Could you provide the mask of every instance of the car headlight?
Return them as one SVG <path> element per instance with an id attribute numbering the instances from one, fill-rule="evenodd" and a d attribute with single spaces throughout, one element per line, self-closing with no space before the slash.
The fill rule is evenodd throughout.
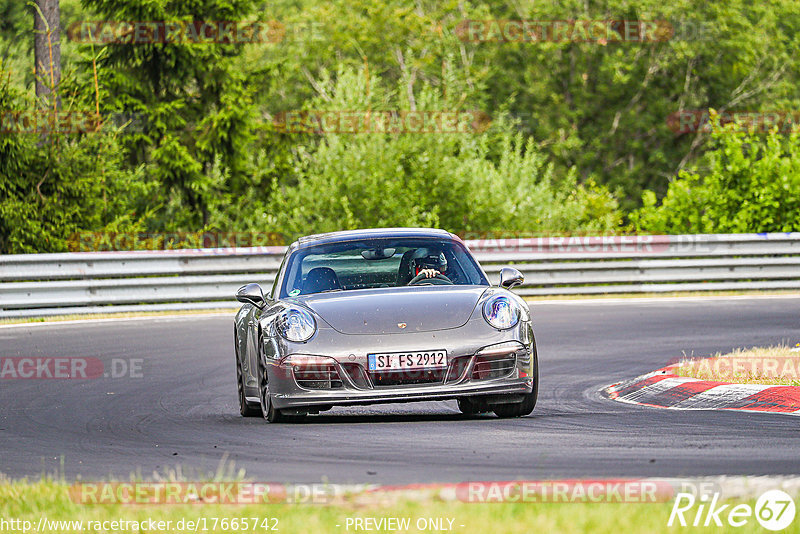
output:
<path id="1" fill-rule="evenodd" d="M 499 295 L 491 298 L 486 301 L 483 306 L 483 313 L 484 317 L 489 324 L 495 328 L 502 330 L 511 328 L 519 322 L 520 316 L 520 309 L 518 305 L 508 297 L 503 295 Z"/>
<path id="2" fill-rule="evenodd" d="M 289 308 L 281 314 L 277 321 L 276 326 L 280 335 L 286 339 L 293 342 L 304 342 L 311 338 L 316 331 L 316 323 L 312 314 L 304 309 L 296 308 Z"/>

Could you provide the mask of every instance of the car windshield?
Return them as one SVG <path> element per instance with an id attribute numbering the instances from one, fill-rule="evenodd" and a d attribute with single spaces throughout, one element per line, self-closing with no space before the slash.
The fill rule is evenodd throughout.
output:
<path id="1" fill-rule="evenodd" d="M 452 240 L 427 238 L 381 238 L 323 244 L 301 248 L 289 257 L 280 293 L 281 298 L 323 292 L 406 286 L 417 278 L 417 283 L 427 283 L 425 272 L 437 275 L 431 283 L 461 285 L 489 285 L 477 263 L 461 243 Z"/>

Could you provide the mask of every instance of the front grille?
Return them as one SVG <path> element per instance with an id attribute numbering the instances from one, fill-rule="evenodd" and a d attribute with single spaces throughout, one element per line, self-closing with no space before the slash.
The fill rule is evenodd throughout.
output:
<path id="1" fill-rule="evenodd" d="M 369 376 L 374 387 L 379 387 L 405 385 L 424 384 L 440 383 L 444 380 L 446 369 L 437 369 L 433 370 L 412 370 L 379 372 L 369 372 Z"/>
<path id="2" fill-rule="evenodd" d="M 516 365 L 516 356 L 513 352 L 512 354 L 497 356 L 477 356 L 472 373 L 472 380 L 480 380 L 500 378 L 506 377 L 512 374 Z"/>
<path id="3" fill-rule="evenodd" d="M 315 365 L 307 367 L 294 367 L 294 376 L 295 380 L 299 386 L 308 389 L 339 389 L 344 386 L 335 365 Z"/>

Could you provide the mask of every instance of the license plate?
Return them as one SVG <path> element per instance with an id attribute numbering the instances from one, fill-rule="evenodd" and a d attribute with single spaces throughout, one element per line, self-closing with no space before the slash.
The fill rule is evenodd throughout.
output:
<path id="1" fill-rule="evenodd" d="M 378 353 L 368 354 L 368 371 L 416 370 L 414 369 L 434 369 L 447 367 L 447 355 L 446 350 L 431 350 L 429 351 L 401 352 L 387 353 Z"/>

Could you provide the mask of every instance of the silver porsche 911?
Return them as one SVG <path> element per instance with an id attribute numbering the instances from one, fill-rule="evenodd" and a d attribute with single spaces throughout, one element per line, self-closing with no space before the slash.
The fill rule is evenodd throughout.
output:
<path id="1" fill-rule="evenodd" d="M 524 280 L 519 270 L 502 268 L 499 287 L 492 287 L 479 264 L 457 236 L 437 229 L 377 229 L 338 232 L 304 237 L 289 246 L 276 278 L 265 296 L 259 284 L 251 283 L 240 288 L 235 298 L 244 304 L 235 316 L 234 335 L 240 413 L 244 416 L 262 416 L 273 423 L 329 410 L 332 406 L 456 399 L 463 414 L 474 414 L 491 411 L 501 418 L 530 415 L 538 398 L 538 361 L 529 308 L 524 300 L 509 291 Z"/>

